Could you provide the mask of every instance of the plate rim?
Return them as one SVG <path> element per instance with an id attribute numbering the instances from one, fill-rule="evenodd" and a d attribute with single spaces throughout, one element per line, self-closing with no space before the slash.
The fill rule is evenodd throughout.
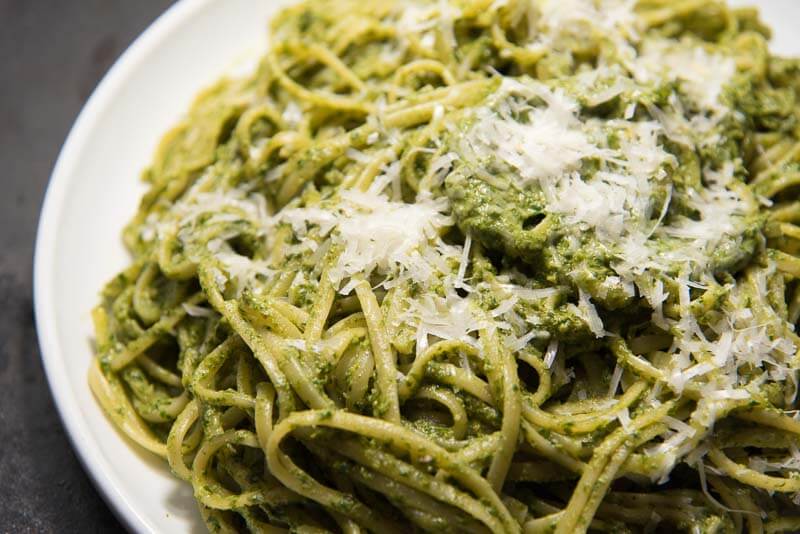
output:
<path id="1" fill-rule="evenodd" d="M 35 323 L 40 354 L 50 392 L 71 446 L 84 470 L 105 502 L 127 530 L 137 532 L 155 532 L 154 526 L 129 501 L 110 475 L 110 467 L 88 431 L 88 422 L 82 417 L 77 398 L 71 393 L 72 387 L 69 381 L 56 378 L 65 375 L 66 357 L 58 342 L 54 285 L 55 251 L 59 224 L 80 149 L 107 108 L 113 104 L 114 96 L 142 63 L 179 27 L 215 0 L 177 0 L 162 13 L 128 46 L 102 78 L 77 116 L 60 150 L 48 182 L 38 221 L 33 260 L 33 296 Z"/>

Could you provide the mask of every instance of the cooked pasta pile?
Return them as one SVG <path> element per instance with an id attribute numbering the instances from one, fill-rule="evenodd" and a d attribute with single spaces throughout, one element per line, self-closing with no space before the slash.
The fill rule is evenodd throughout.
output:
<path id="1" fill-rule="evenodd" d="M 184 120 L 166 136 L 144 177 L 150 189 L 123 235 L 134 262 L 108 285 L 94 314 L 98 356 L 90 371 L 90 386 L 112 421 L 137 444 L 167 459 L 174 474 L 190 483 L 210 531 L 311 532 L 787 532 L 800 532 L 800 425 L 797 397 L 800 301 L 800 61 L 775 57 L 768 51 L 769 32 L 752 9 L 734 10 L 715 0 L 665 0 L 310 0 L 282 11 L 272 23 L 271 47 L 251 78 L 222 80 L 199 96 Z"/>

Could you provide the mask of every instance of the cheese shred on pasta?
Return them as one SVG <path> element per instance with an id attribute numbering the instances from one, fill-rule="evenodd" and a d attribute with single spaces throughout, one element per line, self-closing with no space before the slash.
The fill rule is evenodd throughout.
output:
<path id="1" fill-rule="evenodd" d="M 272 23 L 272 45 L 252 77 L 223 80 L 200 94 L 183 121 L 165 137 L 144 177 L 150 188 L 123 236 L 134 262 L 107 285 L 94 315 L 98 351 L 90 373 L 90 387 L 112 421 L 137 444 L 166 459 L 175 475 L 190 483 L 208 529 L 217 532 L 527 532 L 800 532 L 800 426 L 798 402 L 800 279 L 800 61 L 769 54 L 769 32 L 752 9 L 733 10 L 721 1 L 615 0 L 309 0 L 282 11 Z"/>

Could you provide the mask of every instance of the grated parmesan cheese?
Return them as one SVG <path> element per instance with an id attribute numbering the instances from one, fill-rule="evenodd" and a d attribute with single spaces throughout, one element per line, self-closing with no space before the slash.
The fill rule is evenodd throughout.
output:
<path id="1" fill-rule="evenodd" d="M 554 362 L 555 362 L 558 350 L 558 342 L 556 339 L 552 339 L 549 343 L 546 350 L 544 360 L 545 367 L 549 369 L 552 368 Z"/>

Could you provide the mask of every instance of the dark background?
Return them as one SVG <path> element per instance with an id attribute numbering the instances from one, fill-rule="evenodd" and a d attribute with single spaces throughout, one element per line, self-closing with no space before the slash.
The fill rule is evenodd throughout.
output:
<path id="1" fill-rule="evenodd" d="M 50 172 L 69 128 L 99 80 L 135 37 L 171 4 L 171 0 L 0 0 L 0 533 L 111 532 L 123 530 L 88 479 L 71 448 L 49 392 L 40 359 L 33 317 L 32 294 L 32 256 L 39 211 Z"/>

